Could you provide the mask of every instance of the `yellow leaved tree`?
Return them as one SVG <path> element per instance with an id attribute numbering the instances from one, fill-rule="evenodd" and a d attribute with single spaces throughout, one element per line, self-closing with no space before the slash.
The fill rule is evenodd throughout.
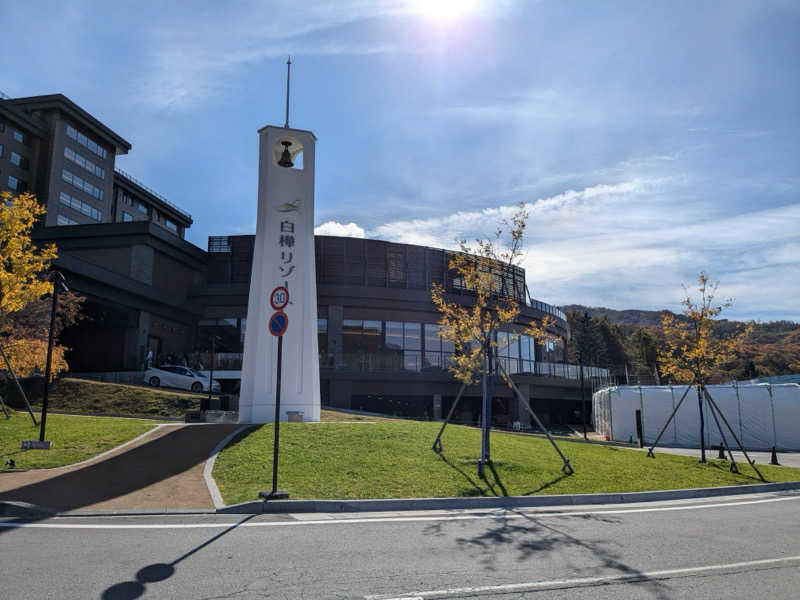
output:
<path id="1" fill-rule="evenodd" d="M 477 240 L 474 247 L 462 239 L 459 243 L 461 251 L 450 255 L 448 266 L 453 278 L 453 287 L 461 289 L 465 294 L 459 299 L 448 299 L 444 285 L 433 283 L 430 297 L 440 313 L 439 333 L 442 338 L 453 343 L 455 352 L 448 368 L 462 385 L 433 444 L 433 451 L 442 452 L 441 437 L 466 387 L 482 379 L 482 393 L 483 397 L 481 457 L 478 463 L 478 476 L 485 477 L 484 465 L 490 463 L 489 434 L 491 425 L 492 375 L 499 374 L 516 395 L 523 409 L 528 411 L 538 426 L 546 435 L 563 461 L 562 470 L 570 475 L 573 471 L 568 461 L 531 408 L 528 400 L 520 391 L 497 359 L 497 331 L 505 330 L 510 343 L 514 343 L 523 333 L 541 341 L 554 337 L 547 331 L 553 322 L 552 316 L 545 316 L 539 324 L 531 318 L 521 323 L 520 299 L 525 299 L 525 284 L 518 264 L 522 259 L 523 237 L 528 215 L 523 203 L 511 218 L 502 222 L 491 238 Z"/>
<path id="2" fill-rule="evenodd" d="M 448 300 L 445 289 L 441 284 L 433 283 L 430 297 L 440 313 L 439 325 L 440 337 L 454 344 L 455 352 L 449 367 L 455 378 L 468 385 L 476 383 L 485 370 L 487 357 L 498 346 L 494 334 L 503 327 L 507 329 L 518 320 L 520 309 L 518 298 L 525 298 L 524 282 L 515 277 L 515 270 L 522 257 L 523 236 L 528 214 L 522 204 L 516 213 L 496 230 L 492 238 L 476 240 L 476 246 L 470 246 L 464 239 L 459 242 L 460 252 L 450 254 L 448 267 L 454 276 L 454 283 L 468 295 L 469 301 Z M 547 328 L 554 322 L 548 314 L 539 324 L 532 320 L 523 325 L 524 329 L 513 334 L 517 339 L 522 332 L 540 341 L 550 338 Z M 507 374 L 501 373 L 505 380 Z"/>
<path id="3" fill-rule="evenodd" d="M 36 221 L 45 211 L 33 194 L 25 193 L 14 196 L 7 191 L 0 194 L 0 341 L 13 370 L 21 376 L 28 375 L 37 368 L 44 372 L 47 343 L 48 318 L 31 318 L 44 311 L 35 309 L 43 302 L 41 297 L 52 292 L 53 285 L 45 276 L 57 254 L 56 248 L 52 243 L 38 247 L 31 241 L 31 232 Z M 65 347 L 55 345 L 52 370 L 54 374 L 66 368 L 64 357 Z M 3 361 L 0 365 L 0 371 L 5 371 L 7 366 Z"/>
<path id="4" fill-rule="evenodd" d="M 753 323 L 744 324 L 733 333 L 724 337 L 714 334 L 719 315 L 733 304 L 731 299 L 718 304 L 713 303 L 719 282 L 711 282 L 706 273 L 700 272 L 698 279 L 699 300 L 692 299 L 685 287 L 686 296 L 681 303 L 685 308 L 680 316 L 666 312 L 662 314 L 661 321 L 664 344 L 658 351 L 658 363 L 663 374 L 672 376 L 677 382 L 706 384 L 714 373 L 717 366 L 731 359 L 744 340 L 753 331 Z"/>

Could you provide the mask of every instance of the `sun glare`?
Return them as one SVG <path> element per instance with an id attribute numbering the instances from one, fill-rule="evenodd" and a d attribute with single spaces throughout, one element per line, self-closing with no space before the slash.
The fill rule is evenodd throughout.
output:
<path id="1" fill-rule="evenodd" d="M 412 4 L 414 12 L 427 19 L 444 22 L 455 20 L 459 18 L 476 12 L 479 6 L 479 0 L 413 0 Z"/>

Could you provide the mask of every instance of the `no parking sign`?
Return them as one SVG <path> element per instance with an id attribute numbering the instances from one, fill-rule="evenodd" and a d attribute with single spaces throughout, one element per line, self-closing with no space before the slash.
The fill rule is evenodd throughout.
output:
<path id="1" fill-rule="evenodd" d="M 286 331 L 288 327 L 288 316 L 282 311 L 277 311 L 270 317 L 268 325 L 269 332 L 274 336 L 282 336 Z"/>

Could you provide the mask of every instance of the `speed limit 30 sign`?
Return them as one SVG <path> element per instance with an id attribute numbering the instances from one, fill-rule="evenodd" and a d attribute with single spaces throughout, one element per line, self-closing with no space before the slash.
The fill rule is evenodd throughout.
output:
<path id="1" fill-rule="evenodd" d="M 278 286 L 270 293 L 270 304 L 274 310 L 279 311 L 286 307 L 289 302 L 289 292 L 287 288 L 283 286 Z"/>

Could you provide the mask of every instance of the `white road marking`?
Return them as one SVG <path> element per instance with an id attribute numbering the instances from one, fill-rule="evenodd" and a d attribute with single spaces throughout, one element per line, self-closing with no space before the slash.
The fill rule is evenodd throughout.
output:
<path id="1" fill-rule="evenodd" d="M 720 508 L 758 504 L 800 500 L 800 495 L 755 500 L 721 503 L 622 509 L 587 510 L 563 512 L 540 512 L 526 511 L 477 513 L 454 515 L 441 515 L 396 517 L 352 518 L 255 522 L 242 522 L 238 527 L 272 527 L 375 523 L 394 523 L 499 519 L 553 518 L 575 516 L 627 514 Z M 84 529 L 189 529 L 228 528 L 237 524 L 236 520 L 211 523 L 146 524 L 62 523 L 54 523 L 0 522 L 0 528 Z M 64 517 L 74 519 L 79 517 Z"/>
<path id="2" fill-rule="evenodd" d="M 716 571 L 728 571 L 738 569 L 757 567 L 766 567 L 800 561 L 800 556 L 795 556 L 704 566 L 654 571 L 630 574 L 543 581 L 525 583 L 457 588 L 438 590 L 409 592 L 399 595 L 364 595 L 365 600 L 430 600 L 469 596 L 480 594 L 507 594 L 507 593 L 594 586 L 612 583 L 627 583 L 671 578 L 677 576 Z"/>

